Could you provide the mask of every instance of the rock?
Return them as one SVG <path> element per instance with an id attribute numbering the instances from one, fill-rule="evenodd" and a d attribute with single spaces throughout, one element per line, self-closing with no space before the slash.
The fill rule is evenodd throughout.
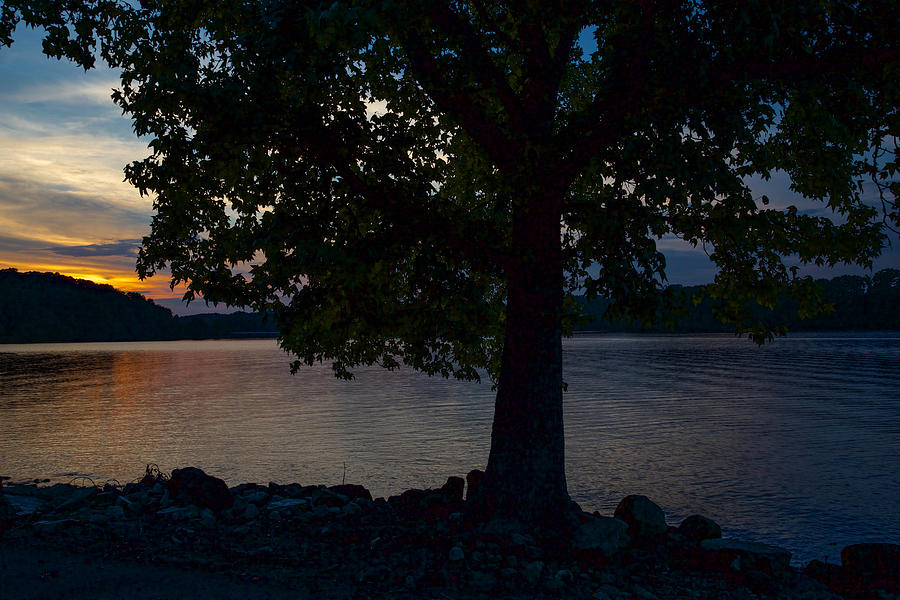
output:
<path id="1" fill-rule="evenodd" d="M 541 561 L 532 561 L 526 565 L 523 575 L 528 582 L 533 584 L 537 582 L 541 576 L 544 568 L 544 563 Z"/>
<path id="2" fill-rule="evenodd" d="M 469 582 L 472 588 L 478 591 L 485 592 L 492 590 L 497 586 L 498 580 L 495 575 L 482 571 L 473 571 L 469 576 Z"/>
<path id="3" fill-rule="evenodd" d="M 390 568 L 385 565 L 375 565 L 364 569 L 358 576 L 358 582 L 376 582 L 387 579 L 391 574 Z"/>
<path id="4" fill-rule="evenodd" d="M 463 549 L 459 546 L 453 546 L 450 551 L 448 557 L 450 561 L 457 562 L 463 560 L 465 555 Z"/>
<path id="5" fill-rule="evenodd" d="M 19 515 L 26 515 L 33 514 L 43 507 L 47 503 L 39 498 L 31 496 L 17 495 L 7 493 L 3 495 L 8 505 L 14 514 Z"/>
<path id="6" fill-rule="evenodd" d="M 293 498 L 309 498 L 313 494 L 315 490 L 324 486 L 302 486 L 297 483 L 293 483 L 282 486 L 271 487 L 274 485 L 270 483 L 270 488 L 273 493 L 277 493 L 283 496 Z"/>
<path id="7" fill-rule="evenodd" d="M 573 545 L 576 550 L 595 552 L 607 558 L 612 556 L 628 545 L 629 539 L 627 532 L 628 526 L 624 521 L 615 518 L 601 517 L 591 517 L 588 521 L 582 524 L 575 532 L 573 539 Z"/>
<path id="8" fill-rule="evenodd" d="M 5 520 L 14 519 L 16 515 L 16 510 L 5 498 L 1 493 L 0 495 L 0 520 Z"/>
<path id="9" fill-rule="evenodd" d="M 465 485 L 465 481 L 460 477 L 452 476 L 447 479 L 447 482 L 439 489 L 449 502 L 462 502 Z"/>
<path id="10" fill-rule="evenodd" d="M 484 476 L 484 472 L 477 469 L 472 469 L 466 476 L 466 480 L 467 486 L 465 499 L 467 501 L 473 498 Z"/>
<path id="11" fill-rule="evenodd" d="M 37 531 L 45 533 L 54 533 L 69 527 L 80 524 L 80 522 L 74 519 L 60 519 L 58 520 L 44 520 L 33 523 L 33 528 Z"/>
<path id="12" fill-rule="evenodd" d="M 242 494 L 242 498 L 246 503 L 259 505 L 268 501 L 270 496 L 269 492 L 263 488 L 250 490 Z"/>
<path id="13" fill-rule="evenodd" d="M 125 510 L 122 506 L 115 505 L 107 507 L 105 512 L 110 520 L 124 520 L 126 515 Z"/>
<path id="14" fill-rule="evenodd" d="M 352 500 L 359 498 L 363 498 L 369 501 L 374 500 L 369 490 L 364 487 L 365 486 L 354 484 L 342 484 L 329 487 L 328 490 L 334 493 L 348 498 Z"/>
<path id="15" fill-rule="evenodd" d="M 830 586 L 834 583 L 840 581 L 844 576 L 842 566 L 831 563 L 824 563 L 819 560 L 815 559 L 810 561 L 803 571 L 804 574 L 826 585 Z"/>
<path id="16" fill-rule="evenodd" d="M 864 543 L 847 546 L 841 550 L 841 558 L 843 569 L 849 579 L 865 584 L 877 583 L 880 588 L 894 592 L 900 592 L 900 545 L 887 543 Z"/>
<path id="17" fill-rule="evenodd" d="M 184 507 L 176 506 L 172 506 L 159 510 L 156 515 L 164 516 L 176 521 L 191 519 L 199 517 L 200 511 L 196 505 L 190 505 Z"/>
<path id="18" fill-rule="evenodd" d="M 556 595 L 564 588 L 564 584 L 560 581 L 552 578 L 544 579 L 542 586 L 543 590 L 552 593 Z"/>
<path id="19" fill-rule="evenodd" d="M 243 518 L 249 521 L 255 519 L 259 516 L 260 512 L 259 507 L 255 504 L 248 504 L 243 512 Z"/>
<path id="20" fill-rule="evenodd" d="M 668 529 L 662 509 L 645 496 L 639 495 L 628 495 L 621 501 L 614 512 L 614 516 L 625 522 L 628 526 L 628 533 L 634 539 L 643 539 L 652 538 L 666 533 Z"/>
<path id="21" fill-rule="evenodd" d="M 217 524 L 217 520 L 215 514 L 210 508 L 205 508 L 200 511 L 199 517 L 201 525 L 207 528 L 214 528 Z"/>
<path id="22" fill-rule="evenodd" d="M 700 515 L 691 515 L 682 521 L 677 531 L 688 540 L 698 542 L 707 539 L 718 539 L 722 537 L 721 529 L 719 525 L 712 520 Z"/>
<path id="23" fill-rule="evenodd" d="M 349 502 L 341 509 L 343 514 L 350 517 L 357 516 L 363 513 L 363 508 L 354 501 Z"/>
<path id="24" fill-rule="evenodd" d="M 567 584 L 574 582 L 574 576 L 571 570 L 567 569 L 561 569 L 554 575 L 554 579 Z"/>
<path id="25" fill-rule="evenodd" d="M 313 506 L 342 507 L 350 501 L 350 498 L 346 495 L 335 492 L 328 488 L 323 487 L 314 491 L 310 499 Z"/>
<path id="26" fill-rule="evenodd" d="M 97 495 L 98 491 L 97 487 L 85 487 L 81 488 L 75 488 L 70 496 L 56 507 L 56 512 L 67 512 L 76 510 L 87 503 L 92 498 Z"/>
<path id="27" fill-rule="evenodd" d="M 632 596 L 635 600 L 659 600 L 658 596 L 654 594 L 640 585 L 635 584 L 632 588 L 631 592 Z"/>
<path id="28" fill-rule="evenodd" d="M 272 511 L 287 509 L 293 509 L 308 504 L 308 500 L 300 498 L 296 499 L 292 498 L 286 498 L 269 502 L 267 508 Z"/>
<path id="29" fill-rule="evenodd" d="M 627 593 L 614 586 L 604 582 L 595 592 L 594 596 L 595 600 L 603 600 L 603 597 L 613 600 L 617 600 L 624 597 L 630 598 L 630 594 Z"/>
<path id="30" fill-rule="evenodd" d="M 791 553 L 784 549 L 774 546 L 758 543 L 726 539 L 708 539 L 702 541 L 700 545 L 705 554 L 706 567 L 711 570 L 722 571 L 734 570 L 741 571 L 757 570 L 777 578 L 782 577 L 789 572 Z"/>
<path id="31" fill-rule="evenodd" d="M 128 513 L 136 513 L 139 509 L 139 505 L 138 503 L 139 497 L 136 493 L 136 495 L 132 497 L 135 499 L 130 499 L 124 496 L 118 496 L 115 501 L 114 505 L 119 506 Z"/>
<path id="32" fill-rule="evenodd" d="M 411 489 L 403 492 L 399 495 L 390 496 L 387 502 L 397 508 L 405 508 L 409 509 L 420 508 L 423 504 L 429 492 L 425 490 L 415 489 Z"/>
<path id="33" fill-rule="evenodd" d="M 170 496 L 175 501 L 184 504 L 191 504 L 201 508 L 208 508 L 217 512 L 232 506 L 234 499 L 225 482 L 221 479 L 207 475 L 200 469 L 193 467 L 187 467 L 182 469 L 175 469 L 167 485 Z"/>

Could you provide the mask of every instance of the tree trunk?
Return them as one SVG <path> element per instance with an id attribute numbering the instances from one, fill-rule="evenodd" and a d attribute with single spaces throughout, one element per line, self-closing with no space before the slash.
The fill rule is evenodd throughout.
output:
<path id="1" fill-rule="evenodd" d="M 566 486 L 562 397 L 561 319 L 563 282 L 560 225 L 561 193 L 560 198 L 544 199 L 514 208 L 512 241 L 515 264 L 509 266 L 507 277 L 508 288 L 505 341 L 493 423 L 491 449 L 488 464 L 476 498 L 476 510 L 496 517 L 511 518 L 528 524 L 557 523 L 569 513 L 570 502 Z"/>

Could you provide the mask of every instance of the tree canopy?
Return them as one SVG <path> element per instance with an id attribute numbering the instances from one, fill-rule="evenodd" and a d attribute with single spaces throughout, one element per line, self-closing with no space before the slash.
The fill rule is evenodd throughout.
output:
<path id="1" fill-rule="evenodd" d="M 801 300 L 801 312 L 816 308 L 809 282 L 785 264 L 789 256 L 813 264 L 857 263 L 868 266 L 885 244 L 885 226 L 900 224 L 896 193 L 900 7 L 892 0 L 717 3 L 698 1 L 593 2 L 547 1 L 494 2 L 143 0 L 139 4 L 109 0 L 5 0 L 0 17 L 0 39 L 9 44 L 17 22 L 46 27 L 45 52 L 91 67 L 97 54 L 123 74 L 113 99 L 133 119 L 135 132 L 150 139 L 151 156 L 126 168 L 127 179 L 154 199 L 155 215 L 137 264 L 142 277 L 170 267 L 173 279 L 204 299 L 276 312 L 283 345 L 305 364 L 331 359 L 339 376 L 358 364 L 407 365 L 422 371 L 475 379 L 485 368 L 499 385 L 491 451 L 484 485 L 486 502 L 527 519 L 556 510 L 566 497 L 563 463 L 560 336 L 573 324 L 575 291 L 611 298 L 609 316 L 659 320 L 672 303 L 665 286 L 666 263 L 657 241 L 674 237 L 705 248 L 718 270 L 711 294 L 719 317 L 762 340 L 773 328 L 755 316 L 754 306 L 771 307 L 784 288 Z M 830 209 L 830 214 L 813 213 L 753 196 L 748 180 L 787 172 L 793 191 Z M 881 205 L 865 201 L 870 188 Z"/>

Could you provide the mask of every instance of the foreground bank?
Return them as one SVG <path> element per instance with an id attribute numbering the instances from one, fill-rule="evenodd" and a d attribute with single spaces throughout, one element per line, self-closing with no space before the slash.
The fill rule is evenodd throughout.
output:
<path id="1" fill-rule="evenodd" d="M 0 488 L 0 542 L 5 548 L 24 547 L 45 563 L 35 573 L 35 587 L 71 572 L 52 565 L 73 552 L 106 570 L 107 579 L 119 570 L 138 569 L 124 578 L 133 581 L 139 572 L 163 586 L 161 597 L 194 597 L 177 579 L 201 581 L 209 597 L 226 597 L 225 588 L 244 597 L 283 597 L 279 594 L 324 598 L 582 598 L 595 600 L 693 598 L 900 598 L 900 545 L 864 544 L 844 548 L 841 566 L 814 561 L 802 571 L 790 566 L 790 553 L 774 546 L 722 539 L 719 525 L 700 516 L 689 517 L 677 527 L 667 526 L 661 509 L 643 496 L 629 496 L 621 502 L 614 516 L 584 513 L 575 535 L 564 538 L 551 531 L 523 530 L 509 523 L 474 524 L 465 519 L 465 498 L 479 482 L 477 470 L 465 478 L 451 477 L 441 489 L 408 491 L 387 499 L 374 499 L 363 486 L 240 485 L 229 489 L 223 481 L 192 468 L 177 470 L 170 477 L 150 468 L 141 480 L 126 485 L 18 484 Z"/>

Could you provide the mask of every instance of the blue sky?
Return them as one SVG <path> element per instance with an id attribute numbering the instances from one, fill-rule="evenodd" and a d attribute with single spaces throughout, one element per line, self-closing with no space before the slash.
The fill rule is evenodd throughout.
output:
<path id="1" fill-rule="evenodd" d="M 87 73 L 69 63 L 45 57 L 41 52 L 39 33 L 20 27 L 11 48 L 0 48 L 0 268 L 14 267 L 20 270 L 53 271 L 112 285 L 123 290 L 142 292 L 178 313 L 188 312 L 179 301 L 181 291 L 170 291 L 165 274 L 140 282 L 133 271 L 139 239 L 148 233 L 153 203 L 122 180 L 124 165 L 147 156 L 147 144 L 134 136 L 130 122 L 111 101 L 110 94 L 119 81 L 115 73 L 101 68 Z M 715 271 L 703 252 L 676 240 L 661 240 L 659 246 L 667 255 L 671 283 L 696 284 L 711 282 Z M 823 210 L 790 193 L 786 175 L 767 182 L 753 181 L 754 193 L 771 197 L 773 207 L 794 204 L 801 208 Z M 888 267 L 900 268 L 900 242 L 893 236 L 894 243 L 876 263 L 875 270 Z M 805 271 L 817 277 L 831 277 L 839 274 L 864 273 L 859 267 L 842 267 L 830 270 L 810 268 Z M 193 304 L 189 312 L 209 311 L 202 302 Z"/>

